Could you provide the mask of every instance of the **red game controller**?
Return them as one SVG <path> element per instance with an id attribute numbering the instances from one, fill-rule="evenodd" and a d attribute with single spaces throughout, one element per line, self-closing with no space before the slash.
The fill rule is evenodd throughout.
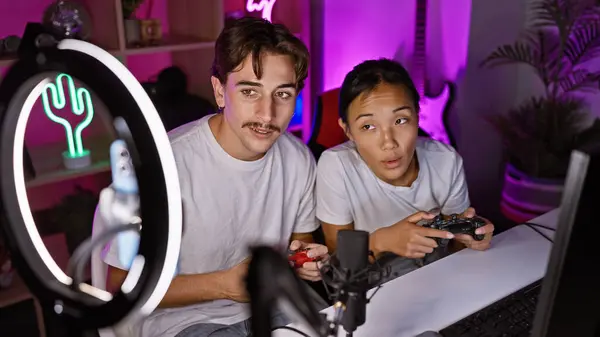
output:
<path id="1" fill-rule="evenodd" d="M 294 268 L 300 268 L 307 262 L 313 262 L 317 260 L 316 258 L 312 258 L 307 256 L 308 249 L 304 249 L 302 250 L 294 251 L 290 251 L 290 255 L 288 256 L 288 260 L 292 263 Z"/>

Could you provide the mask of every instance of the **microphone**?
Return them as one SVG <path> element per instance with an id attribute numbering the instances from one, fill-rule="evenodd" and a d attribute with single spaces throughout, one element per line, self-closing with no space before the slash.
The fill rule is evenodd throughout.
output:
<path id="1" fill-rule="evenodd" d="M 365 323 L 367 298 L 366 293 L 369 286 L 368 282 L 369 260 L 369 233 L 365 231 L 349 230 L 342 230 L 338 232 L 338 240 L 337 257 L 339 261 L 339 268 L 346 281 L 340 292 L 340 296 L 338 300 L 344 309 L 341 321 L 342 326 L 349 336 L 361 325 Z"/>
<path id="2" fill-rule="evenodd" d="M 364 231 L 344 230 L 338 232 L 338 251 L 321 267 L 321 275 L 330 299 L 333 299 L 335 311 L 332 321 L 328 320 L 326 315 L 317 313 L 304 289 L 301 281 L 289 265 L 288 259 L 275 249 L 267 246 L 257 246 L 251 248 L 252 257 L 246 279 L 246 285 L 250 297 L 252 332 L 255 337 L 270 337 L 272 329 L 288 329 L 298 331 L 286 326 L 276 327 L 271 326 L 271 314 L 278 298 L 287 299 L 319 337 L 327 337 L 338 336 L 338 325 L 342 325 L 348 336 L 352 336 L 353 331 L 359 326 L 365 323 L 366 317 L 367 291 L 370 286 L 370 280 L 379 281 L 389 274 L 390 268 L 381 266 L 377 260 L 374 264 L 369 264 L 369 233 Z M 335 289 L 332 293 L 327 287 Z"/>
<path id="3" fill-rule="evenodd" d="M 304 288 L 301 281 L 289 265 L 288 259 L 272 247 L 264 246 L 251 247 L 252 258 L 250 262 L 246 282 L 246 287 L 250 297 L 251 317 L 252 337 L 268 337 L 272 335 L 273 328 L 280 329 L 287 327 L 273 327 L 271 322 L 272 314 L 278 299 L 286 299 L 297 311 L 300 315 L 319 336 L 337 336 L 337 329 L 327 321 L 326 315 L 320 314 L 315 308 Z"/>

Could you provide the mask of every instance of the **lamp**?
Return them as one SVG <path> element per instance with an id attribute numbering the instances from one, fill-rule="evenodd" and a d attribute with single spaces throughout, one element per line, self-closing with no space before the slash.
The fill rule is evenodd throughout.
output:
<path id="1" fill-rule="evenodd" d="M 0 220 L 16 269 L 28 287 L 41 304 L 65 321 L 75 336 L 81 331 L 111 326 L 126 318 L 150 314 L 157 306 L 168 289 L 177 264 L 182 231 L 182 206 L 177 169 L 167 135 L 156 110 L 141 85 L 120 61 L 99 47 L 83 41 L 67 39 L 48 46 L 39 42 L 52 40 L 42 36 L 50 34 L 40 24 L 28 24 L 24 36 L 24 49 L 19 51 L 19 60 L 9 69 L 0 86 Z M 131 133 L 131 142 L 138 152 L 139 161 L 134 163 L 140 194 L 140 216 L 145 221 L 141 234 L 138 256 L 125 281 L 134 287 L 120 290 L 113 295 L 87 284 L 73 284 L 73 279 L 62 270 L 51 257 L 38 232 L 29 205 L 23 170 L 23 151 L 25 127 L 34 103 L 52 84 L 49 73 L 67 74 L 61 78 L 76 78 L 86 84 L 106 106 L 113 118 L 123 118 Z M 80 97 L 87 95 L 79 90 Z"/>
<path id="2" fill-rule="evenodd" d="M 76 88 L 72 77 L 64 73 L 60 73 L 56 78 L 54 83 L 47 83 L 44 88 L 41 95 L 44 112 L 49 119 L 55 123 L 62 125 L 65 129 L 67 142 L 67 151 L 63 152 L 63 159 L 65 167 L 69 169 L 75 169 L 85 167 L 91 165 L 90 151 L 83 147 L 82 135 L 82 131 L 91 124 L 94 114 L 94 109 L 90 92 L 84 88 Z M 74 129 L 68 120 L 57 115 L 54 110 L 66 108 L 67 100 L 62 81 L 66 79 L 72 113 L 78 116 L 85 114 L 83 119 Z M 50 92 L 51 99 L 48 97 Z"/>

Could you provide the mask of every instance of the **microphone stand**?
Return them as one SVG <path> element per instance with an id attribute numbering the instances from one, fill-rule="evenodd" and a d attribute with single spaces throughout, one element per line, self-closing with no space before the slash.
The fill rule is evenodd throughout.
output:
<path id="1" fill-rule="evenodd" d="M 318 312 L 310 300 L 301 281 L 290 267 L 286 258 L 279 252 L 269 246 L 258 246 L 251 249 L 252 257 L 249 267 L 246 282 L 247 290 L 250 297 L 252 336 L 257 337 L 270 337 L 273 329 L 271 321 L 272 310 L 279 298 L 287 299 L 319 337 L 337 337 L 339 328 L 347 312 L 347 305 L 349 301 L 349 287 L 367 283 L 363 289 L 368 288 L 368 278 L 374 272 L 383 277 L 389 270 L 382 268 L 377 262 L 349 278 L 331 262 L 335 257 L 330 258 L 330 263 L 324 265 L 321 270 L 322 277 L 329 297 L 335 299 L 333 320 L 328 320 L 326 315 Z M 349 320 L 360 324 L 351 323 L 355 328 L 347 332 L 346 336 L 351 337 L 357 326 L 364 323 L 364 318 L 357 320 L 354 314 Z M 335 289 L 334 293 L 330 293 L 328 286 Z M 369 301 L 378 289 L 365 302 Z M 366 316 L 362 312 L 362 317 Z"/>
<path id="2" fill-rule="evenodd" d="M 72 337 L 96 337 L 98 336 L 96 330 L 87 330 L 79 328 L 77 325 L 67 321 L 68 322 L 64 322 L 64 326 L 65 326 L 67 331 L 67 335 L 65 336 Z"/>
<path id="3" fill-rule="evenodd" d="M 258 246 L 251 249 L 252 253 L 252 258 L 250 263 L 246 280 L 247 284 L 247 290 L 250 296 L 252 336 L 257 337 L 270 337 L 272 332 L 271 314 L 274 306 L 279 298 L 287 299 L 290 303 L 306 321 L 313 330 L 321 337 L 337 337 L 337 323 L 327 321 L 326 315 L 320 314 L 308 299 L 309 297 L 305 290 L 301 281 L 290 267 L 286 258 L 279 252 L 269 246 Z"/>
<path id="4" fill-rule="evenodd" d="M 369 288 L 369 276 L 373 271 L 377 271 L 381 273 L 381 269 L 377 263 L 373 264 L 369 264 L 369 256 L 373 254 L 369 250 L 369 233 L 365 231 L 355 230 L 342 230 L 337 233 L 337 251 L 329 266 L 332 268 L 333 274 L 332 280 L 326 277 L 322 277 L 326 285 L 332 286 L 337 292 L 334 296 L 337 302 L 341 303 L 344 308 L 341 320 L 342 325 L 348 336 L 352 336 L 353 332 L 360 326 L 365 323 L 366 317 L 366 306 L 368 302 L 366 293 Z M 379 269 L 373 270 L 374 266 Z"/>

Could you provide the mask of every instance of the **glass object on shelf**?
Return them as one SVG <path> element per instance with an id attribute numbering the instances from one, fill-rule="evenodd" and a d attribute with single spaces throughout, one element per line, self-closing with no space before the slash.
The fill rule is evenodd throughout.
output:
<path id="1" fill-rule="evenodd" d="M 42 21 L 44 24 L 55 29 L 60 34 L 66 38 L 75 38 L 85 40 L 89 39 L 92 33 L 92 26 L 90 17 L 88 13 L 82 5 L 76 2 L 67 0 L 59 0 L 48 6 L 44 13 Z"/>
<path id="2" fill-rule="evenodd" d="M 140 43 L 143 45 L 159 45 L 162 38 L 162 29 L 160 21 L 157 19 L 145 19 L 140 21 Z"/>

